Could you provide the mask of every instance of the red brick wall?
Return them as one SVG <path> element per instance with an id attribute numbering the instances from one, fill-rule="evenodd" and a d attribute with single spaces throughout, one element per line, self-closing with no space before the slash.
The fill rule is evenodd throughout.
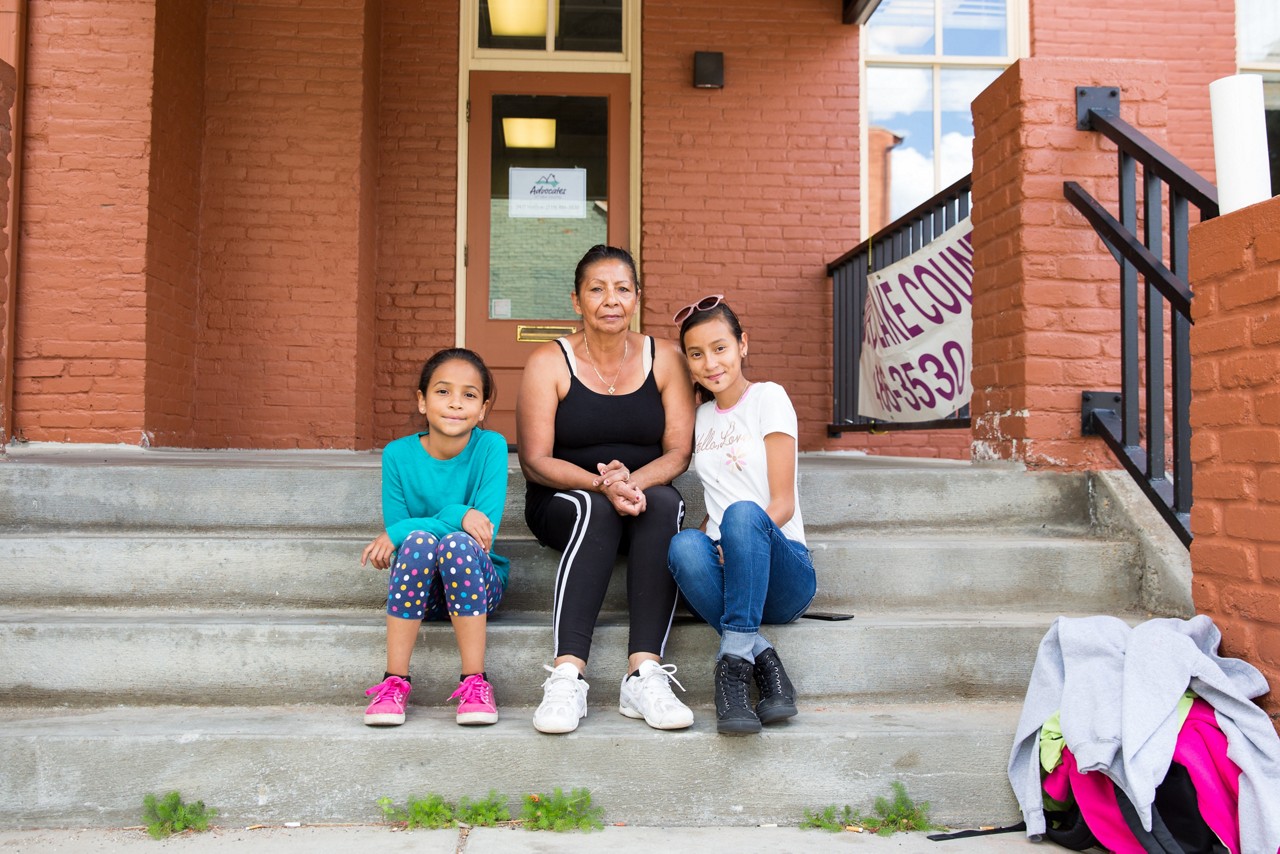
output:
<path id="1" fill-rule="evenodd" d="M 974 101 L 973 222 L 974 226 L 973 379 L 974 456 L 980 459 L 1014 459 L 1034 468 L 1113 468 L 1117 466 L 1099 439 L 1080 436 L 1080 395 L 1085 390 L 1119 388 L 1118 268 L 1088 224 L 1063 198 L 1063 180 L 1073 178 L 1111 210 L 1116 206 L 1115 148 L 1096 133 L 1075 130 L 1075 86 L 1121 82 L 1121 115 L 1158 142 L 1164 138 L 1167 90 L 1160 63 L 1029 59 L 1016 63 Z"/>
<path id="2" fill-rule="evenodd" d="M 197 361 L 197 442 L 210 447 L 369 447 L 366 413 L 372 406 L 357 356 L 362 257 L 362 180 L 370 167 L 362 152 L 366 49 L 364 0 L 323 0 L 285 4 L 259 0 L 213 0 L 208 11 L 201 247 L 201 332 Z"/>
<path id="3" fill-rule="evenodd" d="M 156 4 L 154 78 L 146 258 L 146 430 L 149 444 L 190 447 L 194 438 L 199 251 L 201 157 L 203 148 L 204 74 L 206 5 L 185 0 L 160 0 Z"/>
<path id="4" fill-rule="evenodd" d="M 1224 653 L 1246 659 L 1262 670 L 1273 687 L 1280 684 L 1280 202 L 1277 198 L 1195 226 L 1190 235 L 1190 276 L 1195 292 L 1191 346 L 1193 371 L 1191 408 L 1194 502 L 1191 513 L 1193 596 L 1197 611 L 1210 615 L 1222 631 Z M 1263 706 L 1275 717 L 1280 714 L 1280 696 L 1272 690 Z"/>
<path id="5" fill-rule="evenodd" d="M 145 276 L 149 182 L 155 0 L 31 0 L 29 7 L 21 251 L 15 337 L 15 433 L 30 440 L 140 443 L 144 427 L 147 318 Z"/>
<path id="6" fill-rule="evenodd" d="M 8 220 L 8 211 L 12 185 L 10 179 L 12 175 L 11 155 L 13 150 L 12 111 L 15 100 L 17 77 L 13 67 L 0 59 L 0 258 L 4 258 L 4 251 L 10 247 L 10 224 Z M 8 279 L 8 267 L 7 262 L 0 271 L 0 452 L 8 440 L 6 422 L 9 396 L 7 363 L 11 345 L 8 334 L 8 313 L 12 307 L 9 302 L 10 290 Z"/>
<path id="7" fill-rule="evenodd" d="M 825 265 L 858 242 L 858 29 L 841 25 L 839 4 L 824 0 L 714 2 L 710 0 L 651 0 L 644 4 L 642 117 L 644 164 L 641 205 L 644 215 L 641 251 L 647 290 L 643 319 L 649 332 L 675 337 L 669 319 L 676 308 L 704 294 L 723 291 L 730 297 L 752 339 L 751 376 L 783 383 L 795 404 L 801 425 L 802 448 L 826 446 L 825 426 L 831 418 L 831 296 Z M 692 60 L 695 50 L 724 51 L 725 85 L 721 91 L 692 88 Z"/>
<path id="8" fill-rule="evenodd" d="M 359 154 L 359 245 L 358 294 L 356 307 L 355 382 L 355 446 L 363 448 L 372 447 L 374 440 L 375 347 L 377 232 L 377 192 L 379 165 L 379 133 L 381 59 L 380 55 L 381 33 L 380 1 L 366 2 L 364 9 L 361 114 L 361 132 Z"/>
<path id="9" fill-rule="evenodd" d="M 440 0 L 383 0 L 380 100 L 378 140 L 381 175 L 378 186 L 377 213 L 378 228 L 374 427 L 377 446 L 405 433 L 418 420 L 414 392 L 422 363 L 437 349 L 454 344 L 457 151 L 458 21 L 457 4 Z M 514 388 L 501 388 L 498 393 L 513 401 Z"/>
<path id="10" fill-rule="evenodd" d="M 1082 67 L 1101 59 L 1154 60 L 1166 63 L 1168 119 L 1168 150 L 1213 181 L 1214 169 L 1207 85 L 1213 80 L 1236 72 L 1235 0 L 1083 0 L 1074 3 L 1061 0 L 1031 0 L 1031 56 L 1044 59 L 1088 60 Z M 1125 85 L 1125 79 L 1099 80 L 1096 85 Z"/>

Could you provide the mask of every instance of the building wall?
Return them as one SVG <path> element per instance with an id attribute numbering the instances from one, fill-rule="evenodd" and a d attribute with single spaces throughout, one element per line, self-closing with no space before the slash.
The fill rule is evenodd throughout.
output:
<path id="1" fill-rule="evenodd" d="M 419 424 L 414 393 L 421 366 L 433 351 L 454 344 L 457 157 L 458 25 L 457 4 L 443 0 L 383 0 L 378 153 L 380 164 L 377 205 L 374 433 L 379 446 Z M 500 388 L 498 394 L 515 396 L 515 389 Z"/>
<path id="2" fill-rule="evenodd" d="M 9 202 L 12 191 L 12 165 L 11 155 L 14 148 L 12 111 L 17 89 L 17 75 L 13 66 L 0 59 L 0 230 L 0 250 L 8 250 L 11 245 L 11 225 L 9 221 Z M 9 439 L 6 421 L 9 396 L 7 364 L 11 345 L 8 332 L 8 314 L 13 308 L 10 298 L 9 268 L 7 262 L 0 271 L 0 452 Z"/>
<path id="3" fill-rule="evenodd" d="M 206 70 L 204 179 L 202 189 L 200 334 L 197 359 L 196 432 L 198 444 L 210 447 L 368 447 L 372 439 L 363 426 L 372 403 L 358 357 L 362 255 L 361 208 L 368 200 L 361 182 L 373 166 L 362 155 L 366 49 L 364 0 L 317 0 L 285 4 L 260 0 L 212 0 L 208 14 Z"/>
<path id="4" fill-rule="evenodd" d="M 31 440 L 140 443 L 144 428 L 147 318 L 145 277 L 152 109 L 152 58 L 155 39 L 155 0 L 31 0 L 29 7 L 21 250 L 15 330 L 14 435 Z"/>
<path id="5" fill-rule="evenodd" d="M 822 446 L 831 413 L 831 359 L 830 286 L 824 266 L 858 242 L 858 30 L 841 24 L 839 4 L 825 0 L 714 2 L 710 0 L 650 0 L 644 4 L 642 123 L 642 260 L 646 291 L 643 322 L 652 334 L 676 336 L 669 319 L 677 308 L 703 295 L 722 292 L 730 296 L 751 339 L 750 377 L 783 383 L 796 406 L 804 449 Z M 724 51 L 725 85 L 720 91 L 692 88 L 692 58 L 696 50 Z"/>
<path id="6" fill-rule="evenodd" d="M 201 166 L 204 140 L 204 97 L 206 4 L 178 0 L 160 0 L 156 4 L 154 77 L 146 248 L 146 362 L 145 385 L 147 442 L 155 445 L 190 446 L 194 439 L 198 310 Z"/>
<path id="7" fill-rule="evenodd" d="M 1075 180 L 1105 206 L 1115 210 L 1117 191 L 1115 147 L 1097 133 L 1075 129 L 1075 86 L 1103 86 L 1107 80 L 1125 80 L 1120 92 L 1121 116 L 1158 142 L 1164 140 L 1167 91 L 1163 65 L 1155 62 L 1098 60 L 1083 66 L 1076 60 L 1031 58 L 1016 62 L 976 99 L 973 106 L 975 131 L 973 185 L 974 265 L 972 404 L 975 458 L 1017 460 L 1032 468 L 1071 469 L 1119 467 L 1099 438 L 1081 436 L 1081 392 L 1119 388 L 1120 364 L 1118 267 L 1088 223 L 1063 197 L 1063 180 Z"/>
<path id="8" fill-rule="evenodd" d="M 1077 3 L 1060 0 L 1030 0 L 1031 53 L 1035 58 L 1081 60 L 1131 59 L 1159 61 L 1166 64 L 1169 151 L 1212 181 L 1214 170 L 1208 89 L 1210 81 L 1236 73 L 1235 0 L 1168 0 L 1156 4 L 1147 0 L 1086 0 Z M 1104 85 L 1124 85 L 1122 79 Z"/>
<path id="9" fill-rule="evenodd" d="M 1280 685 L 1280 262 L 1280 201 L 1280 197 L 1195 226 L 1190 235 L 1190 273 L 1195 293 L 1191 347 L 1193 372 L 1191 411 L 1194 503 L 1191 511 L 1193 596 L 1197 611 L 1210 615 L 1223 633 L 1223 654 L 1244 658 L 1260 668 L 1272 686 Z M 1280 698 L 1273 689 L 1262 705 L 1274 716 L 1280 715 Z"/>

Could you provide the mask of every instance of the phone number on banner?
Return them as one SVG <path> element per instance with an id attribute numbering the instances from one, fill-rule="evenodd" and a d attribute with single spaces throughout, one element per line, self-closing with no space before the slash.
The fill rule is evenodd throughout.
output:
<path id="1" fill-rule="evenodd" d="M 968 372 L 964 347 L 957 341 L 947 341 L 938 353 L 925 353 L 914 362 L 908 361 L 897 364 L 876 365 L 874 371 L 876 398 L 883 409 L 901 413 L 905 406 L 916 412 L 939 407 L 943 402 L 960 401 L 949 412 L 959 409 L 969 399 Z"/>

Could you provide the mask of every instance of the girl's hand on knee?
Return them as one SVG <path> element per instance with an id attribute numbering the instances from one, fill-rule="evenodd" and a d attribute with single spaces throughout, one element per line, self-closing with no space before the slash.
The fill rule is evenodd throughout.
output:
<path id="1" fill-rule="evenodd" d="M 373 567 L 380 570 L 388 568 L 395 551 L 395 546 L 384 531 L 363 549 L 360 560 L 361 566 L 371 562 Z"/>
<path id="2" fill-rule="evenodd" d="M 467 511 L 462 520 L 463 531 L 470 535 L 486 552 L 490 552 L 492 547 L 493 529 L 491 521 L 481 512 L 472 507 Z"/>

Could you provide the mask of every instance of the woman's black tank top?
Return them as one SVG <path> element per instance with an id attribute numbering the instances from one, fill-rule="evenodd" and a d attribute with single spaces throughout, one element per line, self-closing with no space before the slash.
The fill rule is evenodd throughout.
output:
<path id="1" fill-rule="evenodd" d="M 565 339 L 557 339 L 571 374 L 570 388 L 557 407 L 554 424 L 553 456 L 595 473 L 598 463 L 619 460 L 632 472 L 660 457 L 665 426 L 665 412 L 652 365 L 639 389 L 628 394 L 610 395 L 592 391 L 579 380 L 566 350 L 570 343 Z M 645 344 L 649 349 L 650 362 L 656 361 L 656 343 L 646 335 Z M 529 492 L 551 492 L 555 490 L 529 482 Z"/>

